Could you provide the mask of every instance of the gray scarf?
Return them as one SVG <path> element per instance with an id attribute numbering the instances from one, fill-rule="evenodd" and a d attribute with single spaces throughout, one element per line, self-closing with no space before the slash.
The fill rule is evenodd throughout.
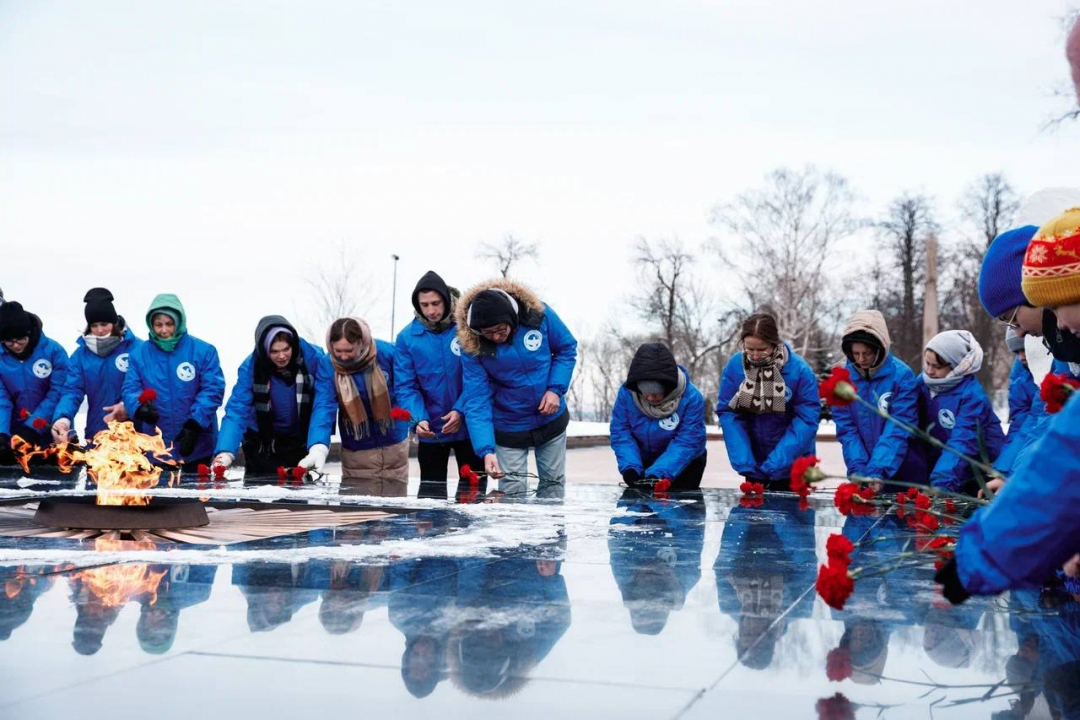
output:
<path id="1" fill-rule="evenodd" d="M 786 412 L 786 387 L 781 373 L 789 358 L 787 347 L 782 342 L 776 348 L 773 354 L 764 360 L 753 362 L 749 359 L 749 355 L 744 352 L 742 357 L 745 379 L 738 391 L 730 400 L 729 407 L 733 410 L 755 414 L 782 413 Z"/>
<path id="2" fill-rule="evenodd" d="M 924 373 L 921 378 L 929 388 L 932 398 L 938 394 L 954 389 L 965 377 L 976 373 L 981 369 L 983 358 L 983 350 L 970 332 L 965 330 L 950 330 L 938 334 L 927 344 L 926 349 L 934 352 L 946 363 L 953 367 L 945 378 L 931 378 Z"/>
<path id="3" fill-rule="evenodd" d="M 111 335 L 103 337 L 88 334 L 83 337 L 84 344 L 90 352 L 100 357 L 107 357 L 119 346 L 123 339 L 122 337 Z"/>
<path id="4" fill-rule="evenodd" d="M 686 389 L 686 375 L 680 370 L 678 374 L 678 382 L 675 388 L 657 404 L 653 404 L 644 399 L 641 393 L 635 390 L 630 390 L 635 405 L 640 412 L 652 419 L 660 420 L 670 416 L 677 410 Z"/>

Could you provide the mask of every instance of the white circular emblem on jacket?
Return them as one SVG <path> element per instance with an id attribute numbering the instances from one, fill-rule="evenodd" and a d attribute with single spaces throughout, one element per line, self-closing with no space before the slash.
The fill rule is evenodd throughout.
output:
<path id="1" fill-rule="evenodd" d="M 938 415 L 938 421 L 941 426 L 946 429 L 950 429 L 954 428 L 956 421 L 954 413 L 947 409 L 940 409 Z"/>
<path id="2" fill-rule="evenodd" d="M 879 411 L 883 412 L 888 412 L 889 408 L 889 404 L 893 393 L 892 391 L 888 391 L 879 396 L 878 401 L 878 407 Z"/>
<path id="3" fill-rule="evenodd" d="M 784 393 L 786 402 L 790 403 L 792 399 L 793 395 L 793 391 L 790 385 L 786 385 Z"/>
<path id="4" fill-rule="evenodd" d="M 537 330 L 531 330 L 526 333 L 523 339 L 523 343 L 526 349 L 530 351 L 536 351 L 541 347 L 542 341 L 542 334 Z"/>
<path id="5" fill-rule="evenodd" d="M 461 349 L 459 341 L 456 335 L 452 340 L 450 344 L 450 348 L 453 353 L 457 356 L 461 356 Z"/>
<path id="6" fill-rule="evenodd" d="M 673 414 L 663 419 L 659 420 L 659 425 L 663 430 L 672 431 L 678 427 L 680 420 L 678 413 L 673 413 Z"/>
<path id="7" fill-rule="evenodd" d="M 196 369 L 190 362 L 182 362 L 177 368 L 176 372 L 177 376 L 181 381 L 190 382 L 196 378 Z"/>
<path id="8" fill-rule="evenodd" d="M 39 359 L 32 367 L 32 371 L 35 376 L 40 379 L 48 378 L 52 373 L 52 365 L 47 359 Z"/>
<path id="9" fill-rule="evenodd" d="M 129 353 L 123 353 L 118 355 L 114 363 L 117 370 L 124 373 L 128 372 L 129 366 Z"/>

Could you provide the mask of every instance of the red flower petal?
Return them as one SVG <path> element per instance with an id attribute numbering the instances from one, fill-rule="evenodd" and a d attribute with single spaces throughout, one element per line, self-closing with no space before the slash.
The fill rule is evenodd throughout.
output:
<path id="1" fill-rule="evenodd" d="M 848 567 L 841 565 L 824 565 L 820 567 L 815 587 L 818 593 L 829 606 L 841 611 L 854 589 L 854 582 L 848 574 Z"/>
<path id="2" fill-rule="evenodd" d="M 761 482 L 752 483 L 752 491 L 759 495 L 763 495 L 765 490 L 764 486 Z"/>
<path id="3" fill-rule="evenodd" d="M 302 480 L 307 472 L 305 468 L 299 466 L 292 468 L 291 473 L 294 480 Z"/>
<path id="4" fill-rule="evenodd" d="M 827 540 L 826 547 L 828 557 L 831 562 L 835 560 L 845 565 L 850 565 L 851 561 L 850 554 L 854 549 L 854 545 L 851 540 L 841 534 L 831 534 Z"/>
<path id="5" fill-rule="evenodd" d="M 918 488 L 912 487 L 907 490 L 906 494 L 909 499 L 915 499 L 918 494 L 920 494 Z"/>
<path id="6" fill-rule="evenodd" d="M 408 410 L 400 407 L 393 407 L 391 410 L 390 415 L 392 419 L 398 421 L 411 422 L 412 416 Z"/>
<path id="7" fill-rule="evenodd" d="M 217 465 L 212 468 L 215 478 L 220 479 L 224 477 L 226 473 L 226 468 L 221 465 Z"/>
<path id="8" fill-rule="evenodd" d="M 201 463 L 197 465 L 197 475 L 201 477 L 209 477 L 211 470 L 207 465 Z"/>
<path id="9" fill-rule="evenodd" d="M 285 479 L 287 476 L 287 469 L 283 466 L 279 466 L 277 469 L 277 476 L 281 479 Z"/>
<path id="10" fill-rule="evenodd" d="M 838 366 L 832 368 L 829 378 L 819 384 L 819 394 L 829 406 L 848 406 L 853 402 L 857 395 L 849 373 L 846 368 Z"/>
<path id="11" fill-rule="evenodd" d="M 853 666 L 851 654 L 849 648 L 837 647 L 829 652 L 826 659 L 826 673 L 829 680 L 839 682 L 847 679 L 851 677 L 853 673 Z"/>
<path id="12" fill-rule="evenodd" d="M 931 501 L 930 496 L 920 493 L 915 497 L 915 506 L 920 509 L 924 510 L 931 507 Z"/>
<path id="13" fill-rule="evenodd" d="M 140 405 L 156 400 L 157 396 L 156 390 L 152 388 L 145 388 L 138 397 L 137 400 Z"/>
<path id="14" fill-rule="evenodd" d="M 19 413 L 19 416 L 21 420 L 26 420 L 30 415 L 29 411 L 25 408 L 22 408 Z"/>
<path id="15" fill-rule="evenodd" d="M 654 487 L 654 491 L 662 492 L 666 492 L 670 489 L 672 484 L 670 479 L 663 478 L 656 482 Z"/>
<path id="16" fill-rule="evenodd" d="M 1071 395 L 1080 389 L 1080 381 L 1065 374 L 1057 374 L 1051 373 L 1046 375 L 1040 387 L 1040 398 L 1044 401 L 1047 413 L 1054 414 L 1060 411 Z"/>
<path id="17" fill-rule="evenodd" d="M 739 487 L 740 491 L 744 494 L 751 494 L 753 491 L 753 487 L 751 483 L 747 481 L 741 483 Z"/>
<path id="18" fill-rule="evenodd" d="M 36 418 L 32 424 L 34 428 L 40 431 L 46 429 L 48 422 L 43 418 Z"/>
<path id="19" fill-rule="evenodd" d="M 832 697 L 819 699 L 816 704 L 815 709 L 818 716 L 818 720 L 855 720 L 855 707 L 842 693 L 837 693 Z"/>

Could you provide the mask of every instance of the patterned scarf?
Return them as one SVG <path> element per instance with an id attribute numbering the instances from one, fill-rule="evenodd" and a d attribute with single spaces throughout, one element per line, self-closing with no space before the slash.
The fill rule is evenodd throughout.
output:
<path id="1" fill-rule="evenodd" d="M 269 384 L 275 375 L 288 382 L 290 377 L 294 380 L 300 427 L 302 431 L 308 429 L 314 400 L 314 387 L 308 375 L 302 351 L 299 347 L 299 342 L 293 339 L 293 359 L 284 371 L 277 370 L 276 366 L 256 350 L 256 361 L 254 367 L 252 389 L 260 442 L 264 452 L 273 452 L 275 434 L 274 427 L 274 416 Z"/>
<path id="2" fill-rule="evenodd" d="M 334 356 L 328 330 L 326 343 L 335 372 L 335 387 L 340 406 L 346 414 L 344 425 L 349 434 L 356 438 L 367 438 L 372 432 L 367 411 L 357 386 L 354 373 L 362 373 L 372 413 L 381 433 L 388 433 L 391 422 L 391 400 L 385 376 L 377 362 L 377 347 L 366 322 L 358 318 L 352 318 L 361 331 L 357 358 L 342 362 Z"/>
<path id="3" fill-rule="evenodd" d="M 747 353 L 743 352 L 743 365 L 745 380 L 740 386 L 738 391 L 729 402 L 729 407 L 734 410 L 753 414 L 786 413 L 786 387 L 781 373 L 789 358 L 787 347 L 781 343 L 769 357 L 759 361 L 751 361 Z"/>

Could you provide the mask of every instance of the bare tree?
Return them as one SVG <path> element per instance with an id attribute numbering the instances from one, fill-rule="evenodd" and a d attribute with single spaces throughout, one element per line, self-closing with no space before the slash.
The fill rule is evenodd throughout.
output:
<path id="1" fill-rule="evenodd" d="M 913 195 L 906 193 L 892 201 L 885 216 L 877 225 L 888 242 L 893 267 L 899 272 L 899 285 L 891 284 L 885 292 L 884 303 L 878 306 L 893 327 L 893 353 L 917 371 L 921 366 L 922 304 L 927 235 L 937 232 L 938 227 L 934 218 L 931 199 L 923 194 Z"/>
<path id="2" fill-rule="evenodd" d="M 321 338 L 333 321 L 340 318 L 368 314 L 379 294 L 375 285 L 369 276 L 360 272 L 354 248 L 341 240 L 336 246 L 334 256 L 318 265 L 311 265 L 304 279 L 309 291 L 309 300 L 305 312 L 300 314 L 304 331 L 311 337 Z"/>
<path id="3" fill-rule="evenodd" d="M 743 260 L 739 265 L 746 292 L 754 308 L 770 307 L 776 315 L 781 331 L 792 340 L 796 351 L 805 356 L 810 351 L 821 321 L 843 299 L 830 292 L 829 264 L 837 243 L 853 234 L 862 225 L 852 211 L 854 198 L 846 180 L 838 175 L 808 166 L 800 170 L 779 168 L 769 174 L 763 187 L 742 193 L 733 202 L 716 206 L 712 212 L 711 221 L 741 241 L 737 249 Z M 713 247 L 724 261 L 730 255 L 718 240 Z"/>
<path id="4" fill-rule="evenodd" d="M 967 187 L 958 203 L 959 212 L 967 232 L 951 253 L 948 293 L 944 307 L 947 320 L 953 326 L 969 329 L 983 348 L 985 355 L 983 367 L 979 374 L 980 381 L 989 394 L 1008 371 L 1008 354 L 1003 351 L 1005 327 L 986 313 L 978 297 L 978 277 L 984 255 L 993 240 L 1001 233 L 1010 228 L 1020 205 L 1019 195 L 1001 173 L 989 173 L 979 178 Z"/>
<path id="5" fill-rule="evenodd" d="M 511 234 L 507 234 L 498 244 L 486 243 L 480 243 L 475 254 L 476 259 L 494 262 L 503 278 L 507 278 L 512 268 L 520 262 L 527 259 L 536 260 L 540 251 L 537 243 L 526 243 L 516 238 Z"/>

